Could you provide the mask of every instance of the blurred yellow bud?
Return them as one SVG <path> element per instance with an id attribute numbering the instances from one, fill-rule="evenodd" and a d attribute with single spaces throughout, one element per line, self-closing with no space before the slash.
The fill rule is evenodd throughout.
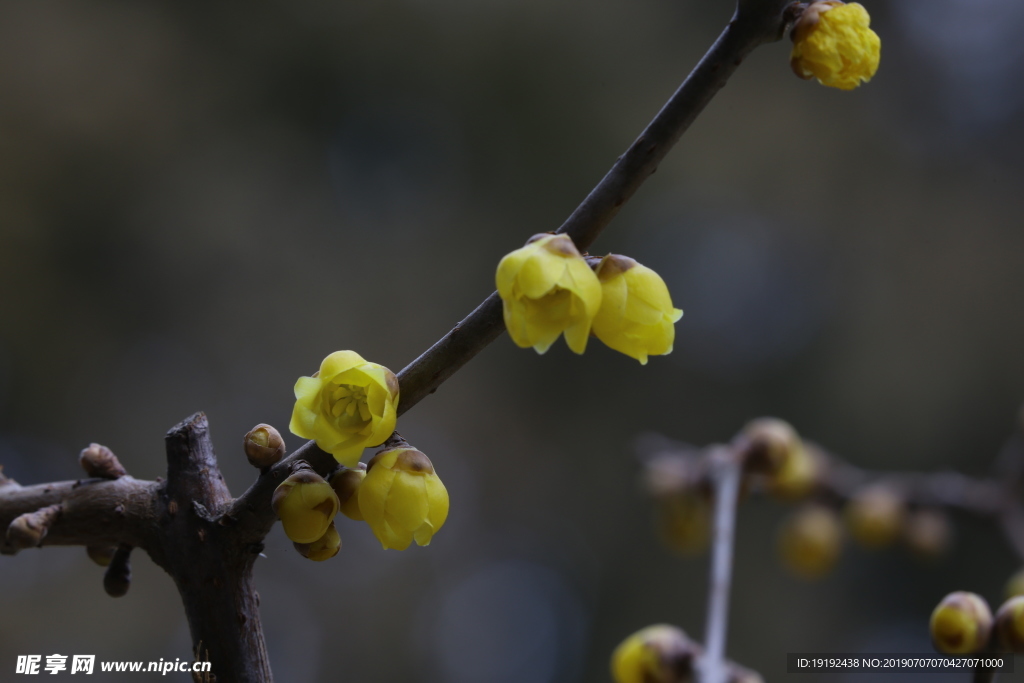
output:
<path id="1" fill-rule="evenodd" d="M 499 263 L 496 275 L 497 290 L 502 299 L 505 325 L 513 341 L 522 348 L 532 347 L 540 354 L 544 354 L 563 332 L 569 349 L 581 355 L 585 350 L 592 322 L 600 307 L 602 294 L 599 281 L 568 235 L 541 234 L 533 237 L 525 246 L 506 255 Z"/>
<path id="2" fill-rule="evenodd" d="M 272 508 L 280 519 L 284 530 L 289 539 L 296 543 L 312 543 L 324 536 L 339 510 L 339 503 L 337 495 L 328 483 L 313 471 L 306 469 L 301 469 L 284 480 L 276 489 L 272 498 Z"/>
<path id="3" fill-rule="evenodd" d="M 770 476 L 774 476 L 784 468 L 793 466 L 789 461 L 794 457 L 798 457 L 797 452 L 803 449 L 802 442 L 793 427 L 786 422 L 776 418 L 759 418 L 748 423 L 740 433 L 739 438 L 747 441 L 749 454 L 746 466 L 751 470 L 766 473 Z"/>
<path id="4" fill-rule="evenodd" d="M 339 552 L 342 542 L 334 524 L 332 520 L 323 536 L 311 543 L 293 543 L 294 547 L 302 556 L 314 561 L 324 561 L 333 557 Z"/>
<path id="5" fill-rule="evenodd" d="M 354 468 L 341 467 L 332 474 L 329 481 L 339 499 L 341 512 L 351 519 L 358 521 L 365 521 L 359 509 L 357 491 L 366 476 L 366 464 L 358 463 Z"/>
<path id="6" fill-rule="evenodd" d="M 279 431 L 271 425 L 261 423 L 257 425 L 244 436 L 244 451 L 250 464 L 255 467 L 261 469 L 272 466 L 281 460 L 286 450 L 283 439 Z"/>
<path id="7" fill-rule="evenodd" d="M 794 44 L 791 55 L 791 68 L 800 77 L 806 79 L 816 78 L 821 84 L 845 90 L 850 90 L 871 79 L 877 71 L 880 59 L 880 38 L 870 27 L 870 16 L 864 7 L 858 3 L 845 4 L 836 0 L 826 0 L 811 3 L 795 23 L 791 34 Z"/>
<path id="8" fill-rule="evenodd" d="M 434 534 L 441 529 L 447 517 L 449 506 L 448 493 L 426 455 L 411 447 L 398 447 L 379 451 L 367 464 L 367 473 L 357 490 L 359 510 L 384 549 L 405 550 L 414 539 L 419 546 L 428 546 Z"/>
<path id="9" fill-rule="evenodd" d="M 802 444 L 791 451 L 788 457 L 783 460 L 782 465 L 768 480 L 768 489 L 771 494 L 782 500 L 789 501 L 794 501 L 802 499 L 809 495 L 817 486 L 823 466 L 820 454 L 815 450 Z"/>
<path id="10" fill-rule="evenodd" d="M 949 654 L 968 654 L 982 651 L 987 645 L 993 625 L 993 617 L 987 602 L 977 594 L 966 592 L 955 592 L 946 596 L 934 610 L 930 620 L 930 631 L 933 644 L 938 651 Z"/>
<path id="11" fill-rule="evenodd" d="M 117 549 L 117 546 L 101 546 L 91 545 L 86 548 L 88 557 L 95 563 L 102 567 L 108 567 Z"/>
<path id="12" fill-rule="evenodd" d="M 1005 597 L 1010 598 L 1021 595 L 1024 595 L 1024 568 L 1021 568 L 1009 578 L 1005 587 Z"/>
<path id="13" fill-rule="evenodd" d="M 687 491 L 678 494 L 658 499 L 656 503 L 656 514 L 659 534 L 664 543 L 673 550 L 685 554 L 699 554 L 707 548 L 711 529 L 711 514 L 709 501 L 697 492 Z"/>
<path id="14" fill-rule="evenodd" d="M 611 660 L 612 675 L 616 683 L 681 683 L 689 680 L 692 673 L 694 660 L 700 654 L 700 647 L 691 641 L 682 630 L 670 625 L 660 624 L 647 627 L 629 636 L 614 650 Z"/>
<path id="15" fill-rule="evenodd" d="M 783 524 L 780 531 L 778 543 L 779 551 L 786 567 L 800 577 L 811 579 L 823 576 L 833 568 L 840 555 L 843 537 L 842 526 L 838 516 L 832 509 L 818 505 L 812 504 L 803 507 L 792 514 Z"/>
<path id="16" fill-rule="evenodd" d="M 995 626 L 1000 645 L 1007 651 L 1015 653 L 1024 653 L 1024 596 L 1015 596 L 1006 601 L 998 610 L 995 617 Z"/>
<path id="17" fill-rule="evenodd" d="M 888 546 L 900 536 L 905 515 L 905 505 L 903 499 L 895 490 L 883 484 L 879 484 L 863 488 L 848 503 L 845 511 L 847 524 L 854 538 L 863 546 L 867 548 L 876 549 Z"/>
<path id="18" fill-rule="evenodd" d="M 662 278 L 654 271 L 625 256 L 609 254 L 602 258 L 596 270 L 602 293 L 601 304 L 593 323 L 593 333 L 609 347 L 646 364 L 650 355 L 664 355 L 672 352 L 675 333 L 674 323 L 683 315 L 682 310 L 673 307 L 668 289 Z"/>
<path id="19" fill-rule="evenodd" d="M 919 509 L 907 514 L 904 524 L 904 539 L 909 549 L 918 557 L 929 560 L 934 559 L 944 554 L 950 546 L 952 533 L 949 517 L 943 511 L 934 509 Z"/>
<path id="20" fill-rule="evenodd" d="M 337 351 L 324 359 L 318 372 L 311 377 L 300 377 L 295 386 L 296 401 L 289 429 L 298 436 L 315 440 L 318 447 L 334 456 L 337 461 L 348 467 L 354 466 L 365 447 L 380 446 L 395 430 L 399 393 L 398 380 L 392 372 L 383 366 L 366 361 L 354 351 Z"/>

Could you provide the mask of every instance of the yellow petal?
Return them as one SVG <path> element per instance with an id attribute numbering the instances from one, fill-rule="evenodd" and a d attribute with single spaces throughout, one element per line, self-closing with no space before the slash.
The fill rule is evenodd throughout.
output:
<path id="1" fill-rule="evenodd" d="M 333 352 L 325 358 L 321 364 L 320 371 L 320 379 L 327 381 L 352 368 L 361 365 L 366 362 L 358 353 L 348 350 Z"/>

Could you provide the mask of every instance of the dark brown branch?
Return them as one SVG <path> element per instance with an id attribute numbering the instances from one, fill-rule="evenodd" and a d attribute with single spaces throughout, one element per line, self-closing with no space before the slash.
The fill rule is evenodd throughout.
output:
<path id="1" fill-rule="evenodd" d="M 0 530 L 6 530 L 13 520 L 21 515 L 54 505 L 62 506 L 62 514 L 49 528 L 41 545 L 117 545 L 122 542 L 147 547 L 154 537 L 156 489 L 159 483 L 139 480 L 126 476 L 115 480 L 95 479 L 59 482 L 23 487 L 9 480 L 0 493 Z M 18 550 L 0 536 L 0 553 L 11 554 Z"/>
<path id="2" fill-rule="evenodd" d="M 253 542 L 248 535 L 238 533 L 230 519 L 220 514 L 232 501 L 221 475 L 210 439 L 206 417 L 200 412 L 171 429 L 166 436 L 169 480 L 159 494 L 160 521 L 158 543 L 148 551 L 154 561 L 172 576 L 179 590 L 189 624 L 197 660 L 210 660 L 217 682 L 269 683 L 272 679 L 262 632 L 257 596 L 252 583 L 252 567 L 262 548 L 262 537 Z"/>

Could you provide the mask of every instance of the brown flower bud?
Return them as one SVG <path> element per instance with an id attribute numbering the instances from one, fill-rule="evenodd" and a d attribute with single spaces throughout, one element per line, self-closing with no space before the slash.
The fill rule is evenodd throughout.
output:
<path id="1" fill-rule="evenodd" d="M 1016 596 L 1006 601 L 998 610 L 995 617 L 995 626 L 1000 645 L 1009 652 L 1018 653 L 1024 652 L 1024 596 Z"/>
<path id="2" fill-rule="evenodd" d="M 99 444 L 93 443 L 87 448 L 82 450 L 79 457 L 79 463 L 89 477 L 108 479 L 117 479 L 128 474 L 113 452 L 108 448 Z"/>
<path id="3" fill-rule="evenodd" d="M 91 545 L 86 548 L 88 556 L 91 560 L 101 567 L 105 567 L 109 566 L 116 551 L 116 546 L 111 546 L 103 545 L 99 546 L 95 545 Z"/>
<path id="4" fill-rule="evenodd" d="M 933 643 L 938 651 L 949 654 L 967 654 L 980 652 L 987 646 L 993 625 L 992 613 L 986 601 L 977 594 L 962 591 L 948 594 L 933 611 L 930 621 L 930 630 Z"/>
<path id="5" fill-rule="evenodd" d="M 286 449 L 282 436 L 273 426 L 261 423 L 257 425 L 244 436 L 244 450 L 248 460 L 252 466 L 262 469 L 272 466 L 281 460 L 285 453 Z"/>
<path id="6" fill-rule="evenodd" d="M 333 557 L 339 552 L 342 542 L 334 523 L 332 522 L 323 536 L 315 541 L 307 544 L 299 543 L 293 543 L 294 547 L 302 556 L 314 561 L 324 561 Z"/>
<path id="7" fill-rule="evenodd" d="M 6 537 L 7 541 L 17 549 L 21 549 L 40 546 L 52 525 L 59 517 L 62 511 L 62 505 L 56 504 L 28 513 L 23 514 L 14 519 L 7 528 Z"/>
<path id="8" fill-rule="evenodd" d="M 112 597 L 122 597 L 128 592 L 131 581 L 131 574 L 130 555 L 133 547 L 123 543 L 117 548 L 105 573 L 103 582 L 104 588 L 108 595 Z"/>
<path id="9" fill-rule="evenodd" d="M 339 499 L 341 512 L 351 519 L 358 521 L 365 521 L 359 509 L 357 491 L 366 476 L 367 465 L 360 462 L 353 468 L 340 467 L 331 475 L 329 482 Z"/>

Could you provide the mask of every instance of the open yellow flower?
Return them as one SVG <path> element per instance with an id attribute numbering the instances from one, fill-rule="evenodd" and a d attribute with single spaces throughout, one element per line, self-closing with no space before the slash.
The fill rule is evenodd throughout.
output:
<path id="1" fill-rule="evenodd" d="M 296 401 L 289 429 L 298 436 L 315 440 L 318 447 L 334 456 L 336 460 L 347 467 L 353 467 L 365 447 L 380 446 L 395 430 L 399 393 L 397 377 L 385 367 L 366 361 L 355 351 L 338 351 L 325 358 L 318 372 L 311 377 L 300 377 L 295 386 Z"/>
<path id="2" fill-rule="evenodd" d="M 405 550 L 414 539 L 419 546 L 429 545 L 433 535 L 444 525 L 448 513 L 449 500 L 447 491 L 426 455 L 411 447 L 399 447 L 380 451 L 367 464 L 367 474 L 356 491 L 360 512 L 384 548 Z"/>
<path id="3" fill-rule="evenodd" d="M 505 323 L 512 340 L 522 348 L 532 347 L 540 354 L 544 354 L 564 331 L 567 346 L 576 353 L 582 354 L 585 350 L 593 319 L 601 304 L 601 287 L 595 275 L 567 235 L 540 234 L 535 236 L 523 247 L 506 255 L 498 265 L 496 280 L 498 292 L 502 299 Z"/>
<path id="4" fill-rule="evenodd" d="M 880 58 L 880 37 L 869 27 L 870 17 L 865 8 L 858 3 L 845 4 L 837 0 L 823 0 L 809 5 L 795 24 L 792 33 L 794 45 L 791 55 L 791 66 L 797 75 L 805 79 L 815 78 L 824 85 L 845 90 L 850 90 L 871 79 L 877 70 Z"/>
<path id="5" fill-rule="evenodd" d="M 625 256 L 610 254 L 602 259 L 596 271 L 602 290 L 602 299 L 600 308 L 593 322 L 593 332 L 606 345 L 646 364 L 649 355 L 663 355 L 672 352 L 675 331 L 674 324 L 683 314 L 682 310 L 674 308 L 667 287 L 661 277 L 654 271 Z"/>

